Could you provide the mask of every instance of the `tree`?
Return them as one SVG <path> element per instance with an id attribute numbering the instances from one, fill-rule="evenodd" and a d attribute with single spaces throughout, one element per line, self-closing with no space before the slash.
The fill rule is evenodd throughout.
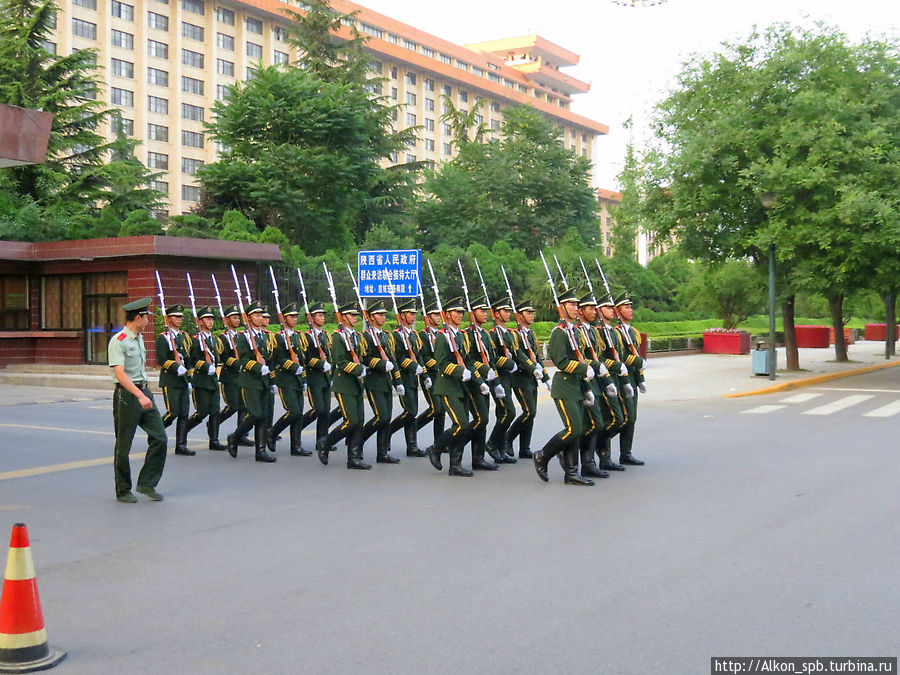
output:
<path id="1" fill-rule="evenodd" d="M 637 259 L 636 239 L 641 227 L 641 220 L 643 216 L 641 205 L 642 198 L 641 191 L 641 167 L 632 142 L 629 142 L 626 148 L 626 155 L 623 170 L 619 175 L 619 182 L 621 187 L 622 201 L 611 209 L 611 215 L 615 221 L 611 231 L 611 243 L 614 256 L 622 256 L 635 260 Z M 630 128 L 632 120 L 628 120 L 624 126 Z"/>
<path id="2" fill-rule="evenodd" d="M 590 184 L 590 162 L 562 147 L 559 129 L 532 107 L 523 106 L 504 110 L 503 138 L 485 143 L 469 142 L 460 144 L 457 158 L 427 173 L 422 197 L 417 208 L 416 216 L 423 245 L 431 250 L 443 242 L 465 248 L 474 240 L 490 247 L 501 239 L 533 256 L 541 247 L 557 243 L 571 228 L 575 228 L 584 242 L 590 242 L 597 233 L 596 199 Z"/>
<path id="3" fill-rule="evenodd" d="M 689 285 L 688 292 L 691 298 L 690 309 L 713 311 L 723 322 L 723 328 L 734 329 L 749 317 L 760 312 L 765 304 L 765 295 L 762 274 L 746 261 L 728 261 L 705 266 Z"/>

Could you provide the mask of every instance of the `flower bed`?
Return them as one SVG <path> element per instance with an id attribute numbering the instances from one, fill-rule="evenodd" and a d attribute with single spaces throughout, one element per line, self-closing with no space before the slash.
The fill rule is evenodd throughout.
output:
<path id="1" fill-rule="evenodd" d="M 886 324 L 865 324 L 865 330 L 864 334 L 865 340 L 880 341 L 884 341 L 886 338 Z M 898 338 L 900 338 L 900 324 L 897 327 Z"/>
<path id="2" fill-rule="evenodd" d="M 749 331 L 718 329 L 709 329 L 703 332 L 703 353 L 710 354 L 749 354 L 750 350 L 750 335 Z"/>

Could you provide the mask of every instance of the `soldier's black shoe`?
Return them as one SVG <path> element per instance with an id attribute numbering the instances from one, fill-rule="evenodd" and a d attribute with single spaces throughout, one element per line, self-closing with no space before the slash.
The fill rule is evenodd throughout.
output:
<path id="1" fill-rule="evenodd" d="M 608 478 L 609 472 L 599 469 L 594 463 L 582 464 L 582 475 L 587 477 Z"/>
<path id="2" fill-rule="evenodd" d="M 407 447 L 406 454 L 407 457 L 422 457 L 426 456 L 427 452 L 421 449 L 416 446 L 408 448 Z"/>
<path id="3" fill-rule="evenodd" d="M 533 453 L 531 452 L 530 448 L 521 448 L 519 452 L 519 459 L 530 459 L 533 457 Z"/>
<path id="4" fill-rule="evenodd" d="M 163 501 L 163 495 L 155 490 L 153 487 L 149 487 L 137 486 L 136 491 L 147 496 L 150 500 L 155 501 Z"/>
<path id="5" fill-rule="evenodd" d="M 255 447 L 254 442 L 250 440 L 246 433 L 242 437 L 238 438 L 236 443 L 238 446 L 251 447 Z"/>
<path id="6" fill-rule="evenodd" d="M 452 476 L 471 477 L 473 476 L 473 471 L 466 469 L 460 465 L 461 466 L 453 466 L 451 465 L 448 471 L 448 475 Z"/>
<path id="7" fill-rule="evenodd" d="M 430 445 L 427 449 L 426 453 L 432 466 L 438 471 L 442 471 L 442 466 L 439 452 L 434 445 Z"/>
<path id="8" fill-rule="evenodd" d="M 576 473 L 566 474 L 564 478 L 564 484 L 570 484 L 586 486 L 592 486 L 595 484 L 594 481 L 587 479 Z"/>
<path id="9" fill-rule="evenodd" d="M 316 450 L 317 456 L 319 460 L 322 464 L 327 466 L 328 462 L 328 457 L 329 449 L 326 443 L 320 440 L 316 444 Z"/>
<path id="10" fill-rule="evenodd" d="M 376 459 L 376 463 L 397 464 L 402 460 L 391 455 L 388 450 L 384 450 L 378 452 Z"/>
<path id="11" fill-rule="evenodd" d="M 237 444 L 236 440 L 233 435 L 228 435 L 226 440 L 227 440 L 226 448 L 229 455 L 233 458 L 237 458 Z"/>
<path id="12" fill-rule="evenodd" d="M 290 452 L 291 456 L 310 456 L 313 454 L 311 451 L 307 450 L 301 446 L 298 448 L 292 448 Z"/>
<path id="13" fill-rule="evenodd" d="M 222 451 L 226 450 L 226 446 L 220 443 L 219 439 L 211 439 L 209 442 L 209 450 L 214 451 Z"/>
<path id="14" fill-rule="evenodd" d="M 195 451 L 190 449 L 185 446 L 179 446 L 175 448 L 174 454 L 178 455 L 189 456 L 193 456 L 197 453 Z"/>
<path id="15" fill-rule="evenodd" d="M 500 462 L 507 464 L 514 464 L 518 462 L 515 456 L 510 456 L 504 453 L 500 453 Z"/>
<path id="16" fill-rule="evenodd" d="M 371 465 L 367 463 L 360 459 L 354 458 L 348 459 L 347 466 L 348 469 L 365 470 L 371 469 Z"/>
<path id="17" fill-rule="evenodd" d="M 124 493 L 117 495 L 116 499 L 120 502 L 125 503 L 137 503 L 138 501 L 137 497 L 131 492 L 129 491 Z"/>
<path id="18" fill-rule="evenodd" d="M 645 462 L 636 458 L 629 453 L 627 454 L 621 455 L 619 460 L 620 464 L 625 465 L 640 466 L 645 464 Z"/>
<path id="19" fill-rule="evenodd" d="M 264 448 L 256 452 L 255 457 L 255 461 L 259 462 L 270 463 L 277 461 L 276 457 L 268 452 L 265 448 Z"/>
<path id="20" fill-rule="evenodd" d="M 547 462 L 545 459 L 542 451 L 539 451 L 535 453 L 534 452 L 532 457 L 536 473 L 542 481 L 547 482 L 549 481 L 547 470 Z"/>
<path id="21" fill-rule="evenodd" d="M 604 470 L 611 471 L 624 471 L 625 467 L 618 464 L 607 459 L 601 458 L 598 463 L 599 468 Z"/>
<path id="22" fill-rule="evenodd" d="M 473 470 L 495 470 L 500 469 L 498 465 L 488 461 L 483 458 L 473 460 L 472 467 Z"/>
<path id="23" fill-rule="evenodd" d="M 504 454 L 511 458 L 515 459 L 515 452 L 511 441 L 504 441 L 503 446 L 503 450 Z"/>

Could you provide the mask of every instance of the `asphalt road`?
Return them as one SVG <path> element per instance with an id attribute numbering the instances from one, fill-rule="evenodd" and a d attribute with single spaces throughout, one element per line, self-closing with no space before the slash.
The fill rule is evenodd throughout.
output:
<path id="1" fill-rule="evenodd" d="M 19 405 L 0 405 L 0 527 L 23 521 L 29 530 L 50 644 L 70 652 L 59 673 L 399 673 L 708 673 L 710 656 L 897 656 L 900 546 L 900 472 L 895 417 L 867 414 L 900 400 L 899 376 L 884 370 L 827 387 L 743 399 L 664 402 L 643 398 L 634 454 L 648 462 L 587 488 L 566 486 L 554 461 L 550 484 L 541 483 L 527 461 L 465 479 L 439 474 L 423 458 L 362 472 L 345 470 L 340 452 L 327 469 L 311 458 L 291 458 L 281 446 L 275 465 L 256 464 L 247 448 L 236 459 L 204 450 L 199 428 L 191 437 L 197 457 L 169 456 L 162 483 L 165 502 L 127 505 L 114 502 L 110 402 L 101 392 L 83 392 L 87 400 L 33 404 L 31 392 L 3 392 Z M 558 429 L 556 413 L 544 398 L 535 433 L 535 447 Z M 803 402 L 781 403 L 800 392 L 819 395 Z M 836 403 L 848 396 L 871 396 L 844 407 Z M 808 413 L 833 402 L 831 413 Z M 400 434 L 394 437 L 395 454 L 402 455 Z"/>

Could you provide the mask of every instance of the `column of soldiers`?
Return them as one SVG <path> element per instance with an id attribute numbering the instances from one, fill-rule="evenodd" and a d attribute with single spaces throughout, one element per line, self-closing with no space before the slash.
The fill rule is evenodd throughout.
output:
<path id="1" fill-rule="evenodd" d="M 156 341 L 165 411 L 163 425 L 176 424 L 175 454 L 194 455 L 187 445 L 187 433 L 205 420 L 210 450 L 237 456 L 239 446 L 254 447 L 256 462 L 275 463 L 278 439 L 287 430 L 291 456 L 313 455 L 301 445 L 301 430 L 315 421 L 316 454 L 324 466 L 341 441 L 345 441 L 348 469 L 371 469 L 364 459 L 364 443 L 375 435 L 376 463 L 395 464 L 401 461 L 390 453 L 392 435 L 402 429 L 407 457 L 427 457 L 434 468 L 442 471 L 442 454 L 448 453 L 451 476 L 472 476 L 472 470 L 496 471 L 502 463 L 516 463 L 515 440 L 519 459 L 532 459 L 538 477 L 547 482 L 549 460 L 558 456 L 566 484 L 593 485 L 592 480 L 643 462 L 631 455 L 639 392 L 645 392 L 639 334 L 630 324 L 633 313 L 628 293 L 599 302 L 591 292 L 581 295 L 566 287 L 557 296 L 561 319 L 551 333 L 547 355 L 557 370 L 552 379 L 541 361 L 534 332 L 535 308 L 530 299 L 514 304 L 511 289 L 507 298 L 490 304 L 485 294 L 472 300 L 456 297 L 441 305 L 435 286 L 435 302 L 428 306 L 422 297 L 424 328 L 416 332 L 416 300 L 395 304 L 397 327 L 386 331 L 387 301 L 375 300 L 364 306 L 361 299 L 338 306 L 332 290 L 338 327 L 330 336 L 324 329 L 326 315 L 324 303 L 307 304 L 308 331 L 298 331 L 299 302 L 279 307 L 280 331 L 269 332 L 269 308 L 260 300 L 249 301 L 246 307 L 219 307 L 225 330 L 213 336 L 214 309 L 206 306 L 196 310 L 197 333 L 190 337 L 180 330 L 185 307 L 173 304 L 164 309 L 166 328 Z M 535 453 L 531 449 L 540 384 L 546 385 L 564 426 Z M 221 423 L 236 414 L 237 423 L 224 446 L 218 437 Z M 434 440 L 427 450 L 419 449 L 418 432 L 432 423 Z M 611 439 L 620 436 L 619 463 L 611 460 Z M 471 471 L 461 464 L 466 444 L 471 445 Z M 279 396 L 284 414 L 274 420 L 275 396 Z M 393 395 L 399 396 L 401 412 L 392 419 Z M 419 413 L 419 388 L 428 407 Z M 189 416 L 188 397 L 192 394 L 195 412 Z M 365 330 L 356 330 L 359 317 L 364 316 Z M 368 402 L 372 417 L 365 419 L 364 401 Z M 490 425 L 491 398 L 494 403 L 494 424 Z M 490 315 L 494 327 L 484 327 Z"/>

